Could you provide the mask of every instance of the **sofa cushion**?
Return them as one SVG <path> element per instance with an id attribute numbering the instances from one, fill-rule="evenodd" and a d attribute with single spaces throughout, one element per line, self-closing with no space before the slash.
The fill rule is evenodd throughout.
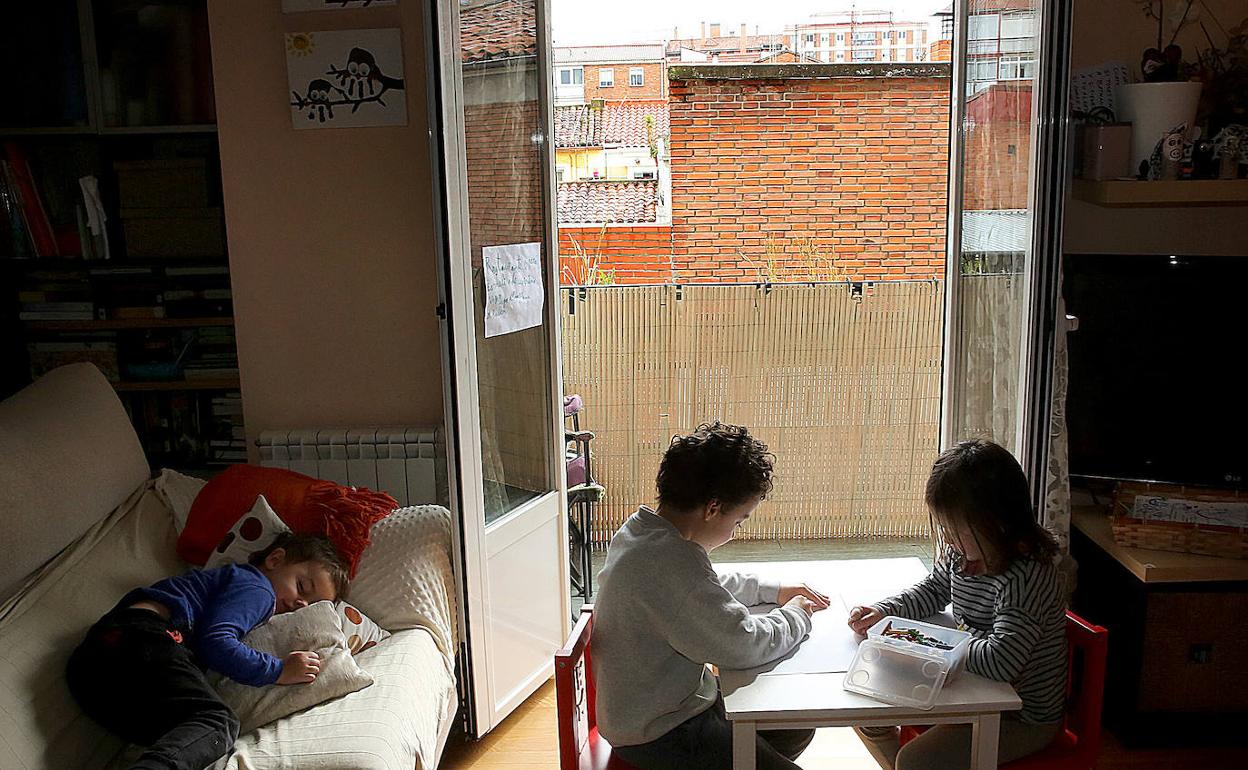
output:
<path id="1" fill-rule="evenodd" d="M 41 571 L 38 579 L 0 607 L 0 768 L 7 770 L 55 770 L 100 767 L 122 744 L 84 715 L 71 697 L 64 680 L 65 662 L 91 625 L 114 606 L 127 591 L 187 569 L 175 556 L 172 516 L 148 482 Z"/>
<path id="2" fill-rule="evenodd" d="M 0 508 L 4 517 L 4 558 L 0 560 L 0 602 L 13 594 L 26 576 L 55 555 L 121 504 L 149 475 L 149 467 L 133 427 L 114 390 L 97 368 L 86 363 L 59 367 L 0 404 Z M 48 526 L 50 515 L 55 515 L 56 526 Z"/>
<path id="3" fill-rule="evenodd" d="M 321 601 L 293 612 L 276 615 L 247 634 L 242 641 L 249 647 L 283 659 L 291 651 L 315 651 L 320 658 L 321 670 L 313 683 L 257 687 L 240 684 L 215 673 L 210 675 L 210 680 L 225 703 L 233 709 L 241 724 L 240 731 L 244 733 L 299 711 L 367 687 L 373 683 L 373 678 L 361 669 L 348 648 L 333 601 Z"/>
<path id="4" fill-rule="evenodd" d="M 369 532 L 372 525 L 391 513 L 398 505 L 388 494 L 357 487 L 347 487 L 283 469 L 234 464 L 210 480 L 195 498 L 185 527 L 180 534 L 177 545 L 179 555 L 192 564 L 203 565 L 226 533 L 252 507 L 258 495 L 264 495 L 273 510 L 295 533 L 326 535 L 334 544 L 350 574 L 354 576 L 361 553 L 369 543 Z"/>
<path id="5" fill-rule="evenodd" d="M 422 627 L 430 631 L 444 654 L 448 667 L 453 667 L 457 635 L 455 608 L 455 580 L 450 556 L 451 522 L 449 511 L 441 506 L 426 505 L 402 508 L 374 525 L 370 534 L 372 542 L 361 557 L 359 570 L 351 585 L 349 595 L 350 601 L 383 628 L 392 631 Z"/>
<path id="6" fill-rule="evenodd" d="M 345 638 L 347 647 L 354 655 L 371 648 L 391 636 L 390 632 L 383 629 L 357 608 L 345 602 L 341 601 L 334 603 L 341 629 Z"/>
<path id="7" fill-rule="evenodd" d="M 293 715 L 241 736 L 235 745 L 235 753 L 212 766 L 212 770 L 413 770 L 432 770 L 445 743 L 457 702 L 454 677 L 443 664 L 442 653 L 424 628 L 398 632 L 384 642 L 356 656 L 360 666 L 374 677 L 374 685 Z"/>

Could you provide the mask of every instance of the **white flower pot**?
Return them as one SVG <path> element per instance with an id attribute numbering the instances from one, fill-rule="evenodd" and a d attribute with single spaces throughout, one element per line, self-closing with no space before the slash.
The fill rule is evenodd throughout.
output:
<path id="1" fill-rule="evenodd" d="M 1116 93 L 1117 120 L 1132 123 L 1131 158 L 1131 172 L 1136 174 L 1142 161 L 1148 160 L 1156 146 L 1164 134 L 1181 125 L 1186 125 L 1189 139 L 1192 135 L 1202 83 L 1198 82 L 1163 82 L 1159 83 L 1133 83 L 1119 86 Z"/>

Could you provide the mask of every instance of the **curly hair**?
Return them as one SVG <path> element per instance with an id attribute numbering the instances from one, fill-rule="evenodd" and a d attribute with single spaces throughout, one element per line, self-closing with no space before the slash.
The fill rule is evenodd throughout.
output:
<path id="1" fill-rule="evenodd" d="M 335 589 L 335 600 L 345 599 L 349 585 L 348 570 L 336 548 L 327 537 L 320 535 L 296 534 L 292 532 L 285 532 L 278 535 L 269 546 L 251 555 L 248 562 L 257 567 L 263 564 L 269 555 L 278 548 L 282 548 L 288 561 L 292 563 L 301 563 L 307 561 L 316 562 L 327 569 Z"/>
<path id="2" fill-rule="evenodd" d="M 774 457 L 765 444 L 753 437 L 745 427 L 715 423 L 701 425 L 691 434 L 674 437 L 662 460 L 656 479 L 656 487 L 660 506 L 684 512 L 701 507 L 717 499 L 724 507 L 732 507 L 755 498 L 764 497 L 771 492 Z"/>

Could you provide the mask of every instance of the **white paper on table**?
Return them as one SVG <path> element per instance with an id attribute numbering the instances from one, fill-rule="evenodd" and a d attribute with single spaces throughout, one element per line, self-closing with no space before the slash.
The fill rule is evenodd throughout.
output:
<path id="1" fill-rule="evenodd" d="M 759 672 L 782 674 L 843 672 L 848 670 L 861 639 L 848 626 L 848 609 L 840 595 L 832 592 L 829 607 L 812 615 L 812 632 L 794 652 L 779 660 L 760 667 Z M 752 614 L 764 614 L 777 605 L 765 604 L 749 608 Z"/>
<path id="2" fill-rule="evenodd" d="M 486 337 L 492 337 L 541 325 L 543 318 L 544 299 L 541 258 L 541 244 L 535 242 L 482 247 L 482 254 L 485 294 L 484 320 Z"/>

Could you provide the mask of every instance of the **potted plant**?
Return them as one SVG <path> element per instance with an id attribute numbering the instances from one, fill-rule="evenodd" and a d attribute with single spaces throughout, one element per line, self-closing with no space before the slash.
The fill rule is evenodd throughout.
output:
<path id="1" fill-rule="evenodd" d="M 1116 102 L 1119 108 L 1119 119 L 1132 123 L 1131 170 L 1140 170 L 1163 138 L 1180 128 L 1186 137 L 1191 137 L 1195 124 L 1202 86 L 1200 81 L 1188 80 L 1188 69 L 1182 63 L 1182 50 L 1176 43 L 1179 32 L 1199 20 L 1204 5 L 1193 0 L 1137 0 L 1144 13 L 1157 22 L 1157 46 L 1146 50 L 1142 56 L 1140 73 L 1144 82 L 1119 85 Z"/>

